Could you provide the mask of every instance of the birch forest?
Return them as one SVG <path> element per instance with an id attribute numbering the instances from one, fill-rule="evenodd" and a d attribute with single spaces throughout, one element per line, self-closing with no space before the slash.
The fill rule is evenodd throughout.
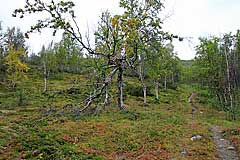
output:
<path id="1" fill-rule="evenodd" d="M 129 160 L 238 160 L 240 156 L 240 41 L 240 30 L 235 30 L 217 35 L 202 36 L 198 37 L 198 43 L 194 44 L 194 59 L 184 60 L 180 58 L 176 48 L 187 42 L 191 43 L 191 38 L 182 34 L 168 31 L 164 25 L 168 15 L 164 15 L 166 1 L 158 0 L 119 0 L 120 14 L 115 14 L 108 10 L 101 11 L 92 33 L 92 28 L 84 28 L 88 32 L 83 32 L 82 17 L 77 14 L 79 3 L 84 5 L 83 1 L 77 2 L 69 0 L 22 0 L 19 7 L 9 12 L 15 22 L 24 22 L 27 17 L 31 16 L 35 17 L 31 24 L 24 28 L 17 26 L 6 26 L 4 15 L 0 16 L 0 160 L 23 160 L 27 159 L 38 160 Z M 42 49 L 35 53 L 32 46 L 28 42 L 34 38 L 36 34 L 45 36 L 51 42 L 43 45 L 35 39 L 35 44 Z M 53 41 L 54 37 L 60 37 L 60 41 Z M 52 35 L 44 34 L 47 29 Z"/>

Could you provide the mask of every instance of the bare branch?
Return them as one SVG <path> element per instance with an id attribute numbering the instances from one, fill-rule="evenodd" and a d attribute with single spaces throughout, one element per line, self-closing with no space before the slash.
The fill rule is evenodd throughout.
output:
<path id="1" fill-rule="evenodd" d="M 86 99 L 86 102 L 84 107 L 80 110 L 79 109 L 79 113 L 83 112 L 91 105 L 93 101 L 101 96 L 103 92 L 106 88 L 111 82 L 118 69 L 119 68 L 115 68 L 105 80 L 103 85 L 99 88 L 97 89 L 95 94 Z"/>

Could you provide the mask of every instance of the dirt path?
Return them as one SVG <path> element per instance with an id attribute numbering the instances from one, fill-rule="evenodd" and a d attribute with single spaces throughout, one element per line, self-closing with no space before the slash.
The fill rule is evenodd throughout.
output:
<path id="1" fill-rule="evenodd" d="M 218 126 L 214 126 L 212 127 L 213 137 L 214 141 L 217 146 L 217 150 L 219 158 L 223 160 L 239 160 L 237 153 L 235 149 L 231 144 L 230 141 L 227 140 L 223 138 L 220 127 Z"/>

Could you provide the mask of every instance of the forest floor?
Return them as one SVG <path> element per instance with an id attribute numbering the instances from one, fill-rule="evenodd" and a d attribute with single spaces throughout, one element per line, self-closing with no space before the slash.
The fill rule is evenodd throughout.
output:
<path id="1" fill-rule="evenodd" d="M 0 88 L 0 160 L 9 159 L 73 159 L 111 159 L 120 160 L 127 159 L 152 160 L 156 159 L 185 160 L 216 160 L 221 159 L 219 147 L 217 139 L 228 139 L 237 151 L 240 151 L 240 122 L 226 120 L 225 113 L 217 111 L 211 106 L 196 102 L 197 113 L 192 117 L 192 106 L 186 101 L 194 89 L 183 84 L 176 90 L 169 90 L 165 92 L 160 92 L 160 103 L 156 103 L 153 97 L 148 97 L 148 106 L 142 105 L 142 98 L 133 96 L 125 96 L 125 104 L 127 108 L 127 112 L 118 111 L 114 103 L 102 112 L 96 115 L 89 115 L 73 116 L 64 110 L 71 110 L 71 105 L 66 105 L 78 101 L 78 95 L 59 95 L 50 100 L 44 95 L 39 93 L 42 88 L 42 82 L 39 80 L 34 80 L 29 79 L 29 83 L 25 84 L 28 99 L 26 104 L 20 107 L 16 105 L 16 96 L 12 93 Z M 51 80 L 48 87 L 55 90 L 69 87 L 70 81 L 68 77 L 61 80 Z M 233 157 L 239 156 L 240 155 L 236 152 Z M 229 147 L 226 152 L 232 151 Z M 214 126 L 220 126 L 220 128 L 212 127 Z"/>

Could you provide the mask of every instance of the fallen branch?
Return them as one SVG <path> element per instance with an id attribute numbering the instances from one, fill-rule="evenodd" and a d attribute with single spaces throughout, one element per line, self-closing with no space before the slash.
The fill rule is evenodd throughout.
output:
<path id="1" fill-rule="evenodd" d="M 96 91 L 94 95 L 92 95 L 85 100 L 86 101 L 85 105 L 82 109 L 77 112 L 81 113 L 84 112 L 92 103 L 94 100 L 102 96 L 103 94 L 103 92 L 112 81 L 113 77 L 116 73 L 118 69 L 119 68 L 115 68 L 105 80 L 103 85 L 99 88 Z"/>

